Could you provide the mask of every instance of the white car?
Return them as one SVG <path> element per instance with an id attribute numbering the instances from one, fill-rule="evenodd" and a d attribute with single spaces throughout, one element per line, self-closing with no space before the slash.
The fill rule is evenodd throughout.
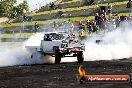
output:
<path id="1" fill-rule="evenodd" d="M 58 32 L 49 32 L 48 34 L 48 32 L 44 34 L 43 40 L 41 40 L 41 42 L 40 47 L 36 47 L 36 48 L 38 52 L 40 52 L 44 55 L 50 55 L 55 57 L 55 64 L 59 64 L 61 62 L 61 58 L 65 57 L 69 57 L 69 56 L 73 57 L 77 57 L 78 62 L 81 63 L 82 63 L 84 59 L 83 55 L 83 51 L 85 50 L 84 42 L 83 44 L 79 39 L 78 41 L 76 37 L 75 39 L 70 39 L 70 36 L 68 34 L 61 32 L 62 33 Z M 31 48 L 30 45 L 29 47 Z M 35 47 L 31 47 L 34 48 L 35 48 Z"/>

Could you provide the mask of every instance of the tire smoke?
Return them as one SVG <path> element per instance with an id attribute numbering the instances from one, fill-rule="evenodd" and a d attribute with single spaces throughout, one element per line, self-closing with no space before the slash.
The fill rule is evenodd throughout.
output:
<path id="1" fill-rule="evenodd" d="M 101 38 L 97 36 L 96 37 L 92 37 L 89 39 L 85 40 L 86 47 L 86 51 L 84 52 L 85 60 L 86 61 L 102 60 L 108 60 L 119 59 L 128 58 L 132 57 L 132 28 L 131 30 L 132 26 L 132 25 L 128 23 L 122 23 L 125 24 L 121 26 L 115 30 L 114 30 L 110 32 L 105 33 Z M 96 39 L 101 39 L 101 42 L 99 43 L 95 43 Z"/>
<path id="2" fill-rule="evenodd" d="M 105 60 L 110 60 L 117 59 L 128 58 L 132 57 L 132 25 L 127 23 L 127 25 L 125 22 L 125 24 L 115 30 L 111 31 L 108 32 L 102 35 L 101 36 L 97 34 L 92 37 L 89 38 L 85 40 L 85 43 L 86 49 L 84 52 L 85 61 Z M 44 56 L 40 53 L 34 50 L 28 50 L 25 48 L 25 44 L 30 44 L 28 45 L 34 46 L 39 45 L 41 41 L 43 38 L 43 33 L 40 34 L 38 33 L 34 35 L 22 44 L 18 46 L 17 44 L 15 48 L 9 48 L 4 46 L 4 45 L 0 47 L 0 67 L 6 66 L 23 65 L 39 64 L 48 63 L 54 63 L 54 58 L 53 58 L 50 56 Z M 77 60 L 78 59 L 74 58 L 70 57 L 71 58 L 64 58 L 63 57 L 62 62 L 73 62 Z M 99 43 L 95 43 L 95 40 L 99 40 L 97 39 L 101 39 L 101 42 Z M 31 58 L 31 56 L 33 53 L 33 58 Z M 1 41 L 0 44 L 1 46 Z M 8 46 L 10 46 L 9 44 Z"/>

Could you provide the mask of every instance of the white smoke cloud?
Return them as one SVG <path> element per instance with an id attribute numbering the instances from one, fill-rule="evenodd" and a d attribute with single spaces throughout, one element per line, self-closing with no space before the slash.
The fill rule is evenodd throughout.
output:
<path id="1" fill-rule="evenodd" d="M 21 47 L 14 48 L 10 50 L 8 49 L 5 50 L 0 52 L 0 58 L 1 56 L 0 61 L 0 67 L 7 66 L 21 65 L 25 65 L 38 64 L 48 63 L 52 63 L 55 62 L 51 60 L 53 59 L 49 56 L 44 56 L 40 53 L 32 50 L 33 51 L 28 50 L 24 47 L 21 46 Z M 33 58 L 31 58 L 31 56 L 33 53 Z"/>
<path id="2" fill-rule="evenodd" d="M 99 34 L 92 36 L 94 37 L 89 38 L 85 41 L 86 49 L 84 52 L 85 61 L 105 60 L 108 60 L 119 59 L 132 57 L 132 25 L 128 24 L 125 24 L 125 26 L 123 25 L 115 30 L 104 34 L 105 35 L 97 35 Z M 26 44 L 33 46 L 38 46 L 43 38 L 43 33 L 38 33 L 34 35 L 31 38 L 23 44 L 18 47 L 18 45 L 16 45 L 16 48 L 8 48 L 8 46 L 4 47 L 4 45 L 0 47 L 0 66 L 6 66 L 21 65 L 28 64 L 26 65 L 34 64 L 51 63 L 53 63 L 55 59 L 50 56 L 44 56 L 40 53 L 35 51 L 36 50 L 28 50 L 23 46 Z M 70 62 L 77 61 L 77 59 L 75 58 L 69 57 L 71 58 L 62 58 L 62 62 Z M 102 39 L 102 42 L 98 44 L 96 43 L 95 42 L 96 39 Z M 33 58 L 31 58 L 31 56 L 33 53 Z M 0 44 L 1 46 L 1 42 Z"/>
<path id="3" fill-rule="evenodd" d="M 40 63 L 43 61 L 41 59 L 35 58 L 31 59 L 30 56 L 31 55 L 30 52 L 29 52 L 23 47 L 24 48 L 20 47 L 17 47 L 19 48 L 15 48 L 11 50 L 6 50 L 2 49 L 4 50 L 0 52 L 0 58 L 1 56 L 0 61 L 0 66 L 10 66 L 17 65 L 21 65 L 28 64 L 26 65 L 31 64 Z"/>
<path id="4" fill-rule="evenodd" d="M 132 26 L 132 25 L 131 25 L 124 23 L 125 24 L 115 30 L 111 32 L 106 33 L 102 38 L 102 42 L 98 44 L 92 41 L 86 40 L 86 51 L 84 52 L 85 60 L 88 61 L 93 60 L 91 61 L 96 60 L 108 60 L 117 59 L 128 58 L 132 57 L 132 28 L 131 30 Z M 96 38 L 94 37 L 95 40 L 97 38 L 98 39 L 97 35 Z"/>
<path id="5" fill-rule="evenodd" d="M 37 34 L 33 34 L 33 36 L 31 36 L 28 40 L 24 42 L 24 46 L 40 46 L 41 42 L 41 40 L 43 40 L 44 33 L 35 33 Z"/>
<path id="6" fill-rule="evenodd" d="M 35 50 L 30 50 L 26 48 L 25 49 L 25 45 L 35 46 L 39 46 L 41 41 L 43 38 L 44 33 L 37 33 L 35 34 L 28 39 L 27 41 L 23 42 L 23 44 L 12 44 L 12 42 L 10 43 L 6 43 L 0 42 L 0 67 L 5 66 L 23 65 L 39 64 L 46 63 L 52 63 L 54 62 L 52 58 L 49 56 L 44 56 L 40 53 Z M 33 58 L 31 58 L 31 55 L 33 55 Z"/>

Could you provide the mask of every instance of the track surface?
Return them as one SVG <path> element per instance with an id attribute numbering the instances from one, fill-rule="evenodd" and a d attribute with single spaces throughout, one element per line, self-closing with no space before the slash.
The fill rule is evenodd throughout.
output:
<path id="1" fill-rule="evenodd" d="M 5 67 L 1 67 L 0 70 L 0 88 L 132 88 L 132 85 L 128 84 L 90 84 L 86 83 L 82 85 L 77 82 L 76 75 L 77 73 L 78 75 L 78 68 L 80 64 L 73 62 L 75 63 L 63 63 L 59 65 L 49 64 L 38 65 L 26 66 L 21 66 Z M 102 61 L 93 61 L 85 62 L 82 64 L 84 69 L 85 69 L 87 74 L 128 74 L 132 73 L 132 63 L 131 59 L 122 59 L 124 60 Z"/>

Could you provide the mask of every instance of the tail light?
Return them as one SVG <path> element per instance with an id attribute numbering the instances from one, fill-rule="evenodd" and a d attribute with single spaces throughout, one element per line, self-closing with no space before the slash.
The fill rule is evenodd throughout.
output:
<path id="1" fill-rule="evenodd" d="M 73 52 L 76 52 L 80 50 L 78 48 L 74 48 L 70 50 Z"/>

